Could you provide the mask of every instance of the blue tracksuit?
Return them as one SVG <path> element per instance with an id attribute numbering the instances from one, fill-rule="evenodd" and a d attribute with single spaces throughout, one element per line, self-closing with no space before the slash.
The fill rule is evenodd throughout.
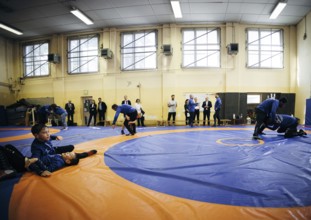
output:
<path id="1" fill-rule="evenodd" d="M 265 115 L 273 121 L 275 121 L 276 113 L 277 110 L 279 106 L 279 100 L 270 98 L 265 100 L 260 104 L 256 108 L 263 112 L 267 114 Z"/>
<path id="2" fill-rule="evenodd" d="M 222 103 L 221 99 L 218 97 L 216 100 L 214 107 L 215 111 L 217 111 L 221 109 Z"/>
<path id="3" fill-rule="evenodd" d="M 116 122 L 120 113 L 122 113 L 126 115 L 129 115 L 134 112 L 137 111 L 135 108 L 129 105 L 124 104 L 122 105 L 121 105 L 117 107 L 113 122 L 112 124 L 115 125 Z"/>
<path id="4" fill-rule="evenodd" d="M 56 154 L 56 147 L 53 147 L 51 140 L 56 140 L 56 137 L 58 136 L 52 136 L 51 134 L 49 141 L 43 142 L 35 138 L 31 145 L 31 150 L 32 156 L 33 158 L 37 158 L 43 162 L 45 164 L 49 162 L 49 160 L 48 156 Z"/>
<path id="5" fill-rule="evenodd" d="M 194 101 L 193 99 L 189 99 L 188 106 L 189 113 L 190 112 L 195 112 L 195 108 L 197 105 Z"/>

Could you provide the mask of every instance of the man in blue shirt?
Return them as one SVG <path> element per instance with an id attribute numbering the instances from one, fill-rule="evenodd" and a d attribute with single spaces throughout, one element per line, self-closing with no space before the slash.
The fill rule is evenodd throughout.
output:
<path id="1" fill-rule="evenodd" d="M 214 107 L 215 112 L 213 116 L 214 120 L 214 125 L 212 126 L 216 127 L 216 120 L 217 118 L 217 123 L 219 127 L 220 125 L 220 111 L 222 104 L 222 102 L 218 94 L 215 94 L 216 101 Z"/>
<path id="2" fill-rule="evenodd" d="M 262 103 L 257 106 L 255 110 L 256 114 L 256 123 L 253 135 L 253 139 L 262 139 L 257 135 L 262 134 L 262 129 L 265 125 L 266 124 L 272 124 L 275 122 L 276 118 L 276 112 L 278 108 L 282 108 L 287 102 L 287 98 L 283 97 L 278 100 L 272 98 L 264 100 Z"/>
<path id="3" fill-rule="evenodd" d="M 134 121 L 136 120 L 138 115 L 137 112 L 136 108 L 126 104 L 123 104 L 119 106 L 117 104 L 113 104 L 112 107 L 113 110 L 116 111 L 113 122 L 112 123 L 112 127 L 115 128 L 115 125 L 119 115 L 121 113 L 125 115 L 124 125 L 130 133 L 130 134 L 127 135 L 134 135 L 136 132 L 136 123 L 132 123 L 130 127 L 129 123 L 130 121 Z"/>
<path id="4" fill-rule="evenodd" d="M 195 114 L 195 107 L 198 105 L 194 102 L 194 98 L 192 94 L 190 94 L 190 97 L 188 103 L 188 110 L 190 115 L 189 120 L 189 124 L 192 128 L 193 126 L 193 125 Z"/>

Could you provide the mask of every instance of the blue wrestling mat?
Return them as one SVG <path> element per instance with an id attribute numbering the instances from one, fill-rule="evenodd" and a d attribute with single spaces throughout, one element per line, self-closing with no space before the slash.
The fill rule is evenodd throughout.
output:
<path id="1" fill-rule="evenodd" d="M 277 207 L 275 208 L 310 206 L 311 202 L 311 165 L 310 161 L 311 151 L 311 141 L 309 137 L 298 137 L 287 139 L 274 132 L 268 132 L 263 141 L 251 140 L 252 130 L 247 131 L 237 130 L 213 130 L 152 135 L 120 143 L 109 149 L 105 154 L 105 163 L 116 173 L 124 178 L 141 186 L 160 192 L 184 198 L 205 202 L 238 206 L 263 207 Z"/>

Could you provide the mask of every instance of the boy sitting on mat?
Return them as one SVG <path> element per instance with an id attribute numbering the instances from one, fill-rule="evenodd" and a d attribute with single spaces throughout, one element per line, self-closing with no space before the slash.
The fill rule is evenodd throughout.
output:
<path id="1" fill-rule="evenodd" d="M 50 161 L 49 155 L 62 154 L 62 153 L 71 152 L 74 150 L 74 146 L 72 145 L 61 146 L 57 147 L 53 147 L 52 140 L 62 140 L 62 136 L 57 136 L 51 135 L 50 136 L 48 127 L 43 124 L 35 124 L 31 129 L 31 131 L 35 138 L 31 145 L 31 150 L 32 156 L 33 158 L 37 158 L 45 164 L 46 164 Z M 76 157 L 80 159 L 90 156 L 97 153 L 96 149 L 91 151 L 82 153 L 76 153 Z"/>

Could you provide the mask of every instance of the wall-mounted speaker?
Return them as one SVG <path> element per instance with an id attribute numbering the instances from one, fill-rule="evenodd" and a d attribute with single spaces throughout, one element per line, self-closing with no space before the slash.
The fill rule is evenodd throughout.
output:
<path id="1" fill-rule="evenodd" d="M 172 55 L 172 49 L 171 45 L 166 44 L 168 45 L 163 45 L 162 50 L 163 48 L 163 54 L 169 56 L 167 55 Z"/>
<path id="2" fill-rule="evenodd" d="M 236 43 L 230 43 L 227 47 L 227 51 L 229 55 L 236 55 L 238 52 L 238 44 Z"/>
<path id="3" fill-rule="evenodd" d="M 113 53 L 110 49 L 106 48 L 102 49 L 101 50 L 101 56 L 105 58 L 106 59 L 111 59 L 113 55 Z"/>
<path id="4" fill-rule="evenodd" d="M 48 62 L 51 62 L 55 64 L 58 63 L 60 63 L 60 56 L 57 54 L 48 54 Z"/>

